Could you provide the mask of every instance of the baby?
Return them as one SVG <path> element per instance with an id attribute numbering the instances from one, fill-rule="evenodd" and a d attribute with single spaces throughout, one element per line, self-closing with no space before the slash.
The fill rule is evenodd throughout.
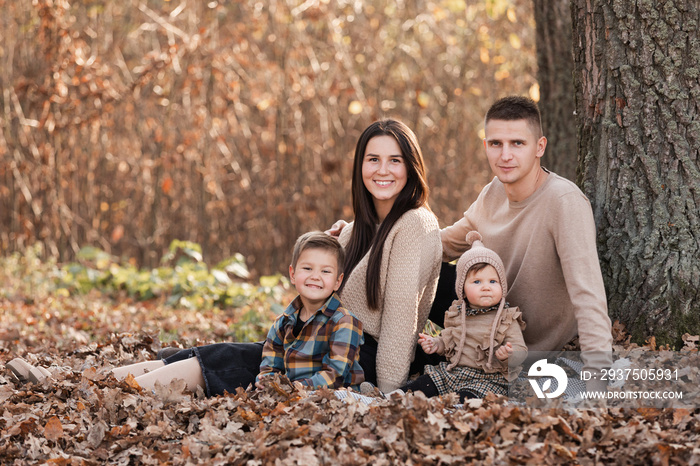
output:
<path id="1" fill-rule="evenodd" d="M 437 338 L 420 333 L 418 342 L 426 353 L 437 353 L 446 356 L 449 362 L 443 362 L 436 366 L 425 365 L 425 374 L 404 386 L 402 390 L 422 391 L 428 396 L 442 395 L 452 392 L 459 393 L 462 401 L 469 398 L 482 398 L 489 392 L 506 395 L 509 381 L 517 377 L 519 370 L 509 373 L 509 357 L 518 359 L 510 361 L 511 368 L 518 366 L 526 359 L 527 349 L 521 332 L 525 327 L 519 307 L 509 307 L 505 300 L 507 285 L 504 266 L 500 258 L 495 252 L 484 247 L 480 233 L 474 231 L 467 233 L 466 240 L 472 246 L 460 258 L 457 264 L 456 292 L 459 299 L 455 300 L 445 315 L 445 328 Z"/>

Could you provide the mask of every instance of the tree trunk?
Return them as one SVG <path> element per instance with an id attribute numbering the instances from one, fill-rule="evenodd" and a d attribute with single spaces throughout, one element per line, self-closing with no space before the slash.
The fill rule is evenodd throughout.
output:
<path id="1" fill-rule="evenodd" d="M 537 77 L 540 88 L 539 104 L 542 114 L 542 121 L 544 133 L 548 140 L 548 145 L 542 163 L 554 172 L 571 180 L 575 180 L 578 161 L 576 125 L 574 114 L 575 106 L 573 74 L 574 69 L 572 47 L 571 0 L 534 0 L 534 13 L 536 25 L 536 51 L 538 68 Z"/>
<path id="2" fill-rule="evenodd" d="M 591 199 L 598 229 L 599 249 L 611 317 L 625 323 L 637 341 L 652 335 L 661 343 L 678 344 L 683 333 L 700 334 L 700 157 L 700 42 L 698 35 L 700 4 L 695 0 L 655 2 L 584 0 L 573 0 L 573 25 L 576 93 L 580 135 L 580 174 L 583 190 Z"/>

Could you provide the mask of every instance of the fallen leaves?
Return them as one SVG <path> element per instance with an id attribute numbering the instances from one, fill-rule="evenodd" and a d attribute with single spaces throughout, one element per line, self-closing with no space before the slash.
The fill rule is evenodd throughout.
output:
<path id="1" fill-rule="evenodd" d="M 73 313 L 51 313 L 48 319 L 41 303 L 15 307 L 1 318 L 18 337 L 11 342 L 0 340 L 0 359 L 3 363 L 18 355 L 52 368 L 55 381 L 47 384 L 21 384 L 0 370 L 0 459 L 11 464 L 202 464 L 444 464 L 485 463 L 546 464 L 553 463 L 700 464 L 700 409 L 547 409 L 510 404 L 502 397 L 490 396 L 483 400 L 470 400 L 461 408 L 455 408 L 456 396 L 429 399 L 412 394 L 368 405 L 351 398 L 339 401 L 331 390 L 303 391 L 283 379 L 274 379 L 262 389 L 212 398 L 186 391 L 184 381 L 157 386 L 154 394 L 141 389 L 132 377 L 119 382 L 108 373 L 111 367 L 153 358 L 161 342 L 139 329 L 153 328 L 159 317 L 159 307 L 134 309 L 132 321 L 120 314 L 125 307 L 104 302 L 84 306 L 65 300 L 67 308 L 89 310 L 89 342 L 73 338 L 66 328 L 73 328 L 82 317 Z M 207 329 L 187 328 L 189 341 L 207 341 Z M 31 328 L 23 325 L 32 320 L 38 326 Z M 692 338 L 685 338 L 690 346 L 696 343 Z"/>

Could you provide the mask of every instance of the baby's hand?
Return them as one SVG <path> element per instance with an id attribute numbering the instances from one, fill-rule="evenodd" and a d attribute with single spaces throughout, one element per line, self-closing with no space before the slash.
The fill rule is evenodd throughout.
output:
<path id="1" fill-rule="evenodd" d="M 495 355 L 498 359 L 502 361 L 507 360 L 509 356 L 513 353 L 513 349 L 511 343 L 507 342 L 501 346 L 495 351 Z"/>
<path id="2" fill-rule="evenodd" d="M 419 336 L 418 342 L 421 346 L 423 350 L 426 354 L 432 354 L 436 352 L 438 348 L 434 338 L 426 334 L 420 333 Z"/>

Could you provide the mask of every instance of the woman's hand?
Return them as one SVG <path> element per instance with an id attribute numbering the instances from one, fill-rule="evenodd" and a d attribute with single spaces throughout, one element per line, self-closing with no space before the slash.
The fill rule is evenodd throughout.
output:
<path id="1" fill-rule="evenodd" d="M 338 220 L 329 229 L 324 232 L 325 233 L 336 238 L 340 236 L 340 234 L 345 226 L 349 224 L 346 221 L 342 220 Z"/>
<path id="2" fill-rule="evenodd" d="M 432 354 L 438 351 L 438 346 L 435 338 L 425 334 L 421 333 L 420 332 L 418 342 L 421 346 L 423 350 L 426 354 Z"/>
<path id="3" fill-rule="evenodd" d="M 506 342 L 506 343 L 502 345 L 496 350 L 494 354 L 499 360 L 503 361 L 507 360 L 509 356 L 513 353 L 513 348 L 510 342 Z"/>

